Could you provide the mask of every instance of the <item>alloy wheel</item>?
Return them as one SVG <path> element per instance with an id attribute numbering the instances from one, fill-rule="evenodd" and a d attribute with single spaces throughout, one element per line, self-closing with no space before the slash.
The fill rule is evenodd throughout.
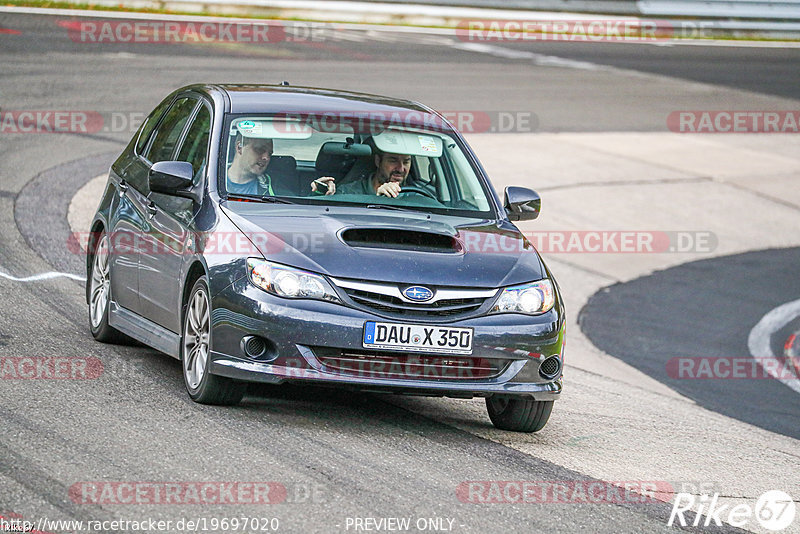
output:
<path id="1" fill-rule="evenodd" d="M 189 388 L 193 390 L 197 389 L 202 381 L 206 371 L 208 356 L 208 349 L 210 333 L 210 323 L 208 298 L 205 288 L 200 287 L 194 292 L 186 312 L 184 335 L 184 346 L 183 359 L 184 371 Z"/>
<path id="2" fill-rule="evenodd" d="M 92 272 L 90 291 L 90 315 L 92 327 L 97 329 L 103 319 L 108 302 L 110 282 L 109 273 L 109 262 L 108 239 L 106 235 L 103 235 L 95 251 Z"/>

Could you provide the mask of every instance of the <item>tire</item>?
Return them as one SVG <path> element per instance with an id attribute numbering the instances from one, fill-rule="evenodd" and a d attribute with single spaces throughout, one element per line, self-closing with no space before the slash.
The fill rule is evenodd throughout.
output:
<path id="1" fill-rule="evenodd" d="M 229 378 L 211 374 L 208 369 L 211 334 L 210 318 L 211 314 L 207 279 L 204 275 L 198 279 L 193 286 L 183 312 L 183 334 L 181 340 L 181 364 L 185 385 L 190 398 L 194 401 L 202 404 L 221 405 L 234 405 L 239 403 L 244 395 L 247 385 Z"/>
<path id="2" fill-rule="evenodd" d="M 494 395 L 486 398 L 487 411 L 494 426 L 498 429 L 521 432 L 537 432 L 544 428 L 550 417 L 554 401 L 538 401 L 525 397 L 518 397 L 503 395 Z"/>
<path id="3" fill-rule="evenodd" d="M 108 322 L 111 297 L 108 238 L 104 230 L 100 235 L 94 248 L 91 252 L 90 270 L 87 277 L 87 293 L 89 297 L 89 309 L 90 329 L 93 336 L 96 340 L 105 343 L 121 344 L 130 342 L 130 338 L 121 332 L 110 326 Z"/>

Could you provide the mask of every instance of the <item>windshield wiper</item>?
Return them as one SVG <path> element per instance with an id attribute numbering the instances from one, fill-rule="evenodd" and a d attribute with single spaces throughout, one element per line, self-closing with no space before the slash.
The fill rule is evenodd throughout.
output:
<path id="1" fill-rule="evenodd" d="M 257 201 L 273 203 L 290 204 L 294 204 L 294 202 L 281 198 L 273 196 L 267 195 L 261 196 L 242 194 L 229 194 L 227 198 L 229 200 L 239 200 L 251 202 L 259 202 Z"/>
<path id="2" fill-rule="evenodd" d="M 418 212 L 419 210 L 408 208 L 390 205 L 380 204 L 369 204 L 364 207 L 371 209 L 383 209 L 401 211 L 413 211 Z"/>
<path id="3" fill-rule="evenodd" d="M 294 204 L 294 202 L 288 200 L 283 198 L 267 195 L 263 195 L 265 196 L 260 197 L 262 201 L 273 203 L 292 204 Z"/>

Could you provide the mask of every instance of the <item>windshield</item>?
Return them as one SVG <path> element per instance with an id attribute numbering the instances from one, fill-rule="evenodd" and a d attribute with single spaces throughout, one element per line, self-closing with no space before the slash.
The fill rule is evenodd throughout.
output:
<path id="1" fill-rule="evenodd" d="M 358 127 L 340 121 L 335 127 L 298 116 L 251 115 L 231 115 L 226 122 L 226 134 L 222 141 L 224 167 L 221 180 L 228 197 L 262 198 L 296 203 L 330 205 L 357 205 L 373 208 L 387 207 L 493 219 L 494 214 L 487 189 L 456 139 L 447 133 L 431 129 L 360 122 Z M 395 197 L 379 187 L 393 181 Z"/>

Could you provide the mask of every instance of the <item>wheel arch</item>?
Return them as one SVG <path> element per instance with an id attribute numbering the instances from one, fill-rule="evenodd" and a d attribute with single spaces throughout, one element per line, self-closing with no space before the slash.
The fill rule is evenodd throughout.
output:
<path id="1" fill-rule="evenodd" d="M 200 277 L 204 276 L 208 277 L 206 267 L 203 262 L 197 259 L 190 265 L 185 276 L 181 298 L 181 324 L 183 323 L 186 306 L 191 290 L 195 283 Z"/>

